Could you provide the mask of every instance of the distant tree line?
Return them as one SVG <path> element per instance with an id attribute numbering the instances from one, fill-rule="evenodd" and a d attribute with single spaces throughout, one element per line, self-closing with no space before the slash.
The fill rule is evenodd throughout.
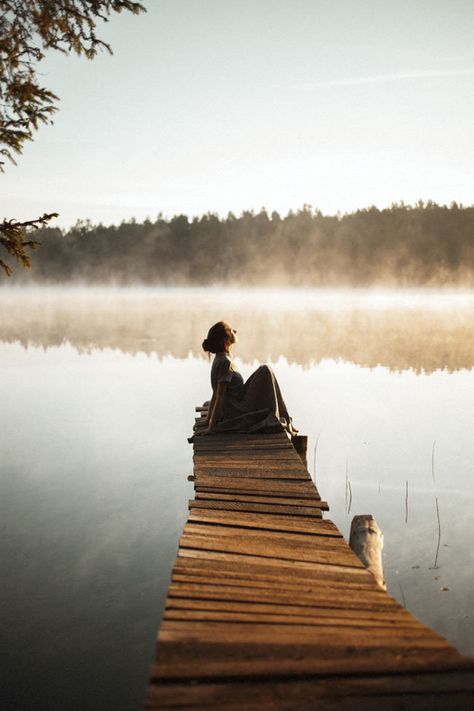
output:
<path id="1" fill-rule="evenodd" d="M 239 216 L 229 213 L 225 219 L 211 213 L 190 219 L 183 214 L 166 219 L 161 215 L 154 221 L 147 219 L 142 224 L 132 219 L 117 226 L 94 225 L 87 221 L 81 221 L 67 231 L 49 227 L 38 230 L 34 238 L 43 244 L 36 253 L 33 268 L 28 272 L 17 270 L 11 280 L 16 283 L 41 282 L 45 283 L 66 282 L 132 284 L 203 285 L 212 283 L 278 285 L 364 286 L 373 285 L 421 286 L 456 285 L 474 286 L 474 207 L 464 207 L 453 203 L 449 206 L 419 202 L 414 206 L 395 204 L 383 210 L 372 207 L 348 214 L 328 216 L 308 206 L 283 217 L 276 213 L 245 211 Z"/>

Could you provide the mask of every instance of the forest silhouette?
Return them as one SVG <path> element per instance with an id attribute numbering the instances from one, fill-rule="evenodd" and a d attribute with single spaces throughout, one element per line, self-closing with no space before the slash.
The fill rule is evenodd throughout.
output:
<path id="1" fill-rule="evenodd" d="M 449 206 L 419 202 L 414 206 L 395 204 L 383 210 L 373 207 L 342 215 L 325 215 L 307 205 L 283 217 L 276 213 L 245 211 L 239 217 L 229 213 L 224 219 L 211 212 L 193 219 L 181 214 L 167 219 L 160 214 L 154 222 L 148 219 L 141 223 L 133 219 L 116 226 L 93 225 L 89 220 L 78 221 L 69 231 L 47 227 L 36 232 L 34 237 L 43 244 L 35 255 L 33 268 L 29 271 L 17 270 L 12 279 L 15 283 L 57 283 L 195 285 L 222 283 L 238 285 L 379 286 L 474 286 L 474 206 L 464 207 L 453 203 Z"/>

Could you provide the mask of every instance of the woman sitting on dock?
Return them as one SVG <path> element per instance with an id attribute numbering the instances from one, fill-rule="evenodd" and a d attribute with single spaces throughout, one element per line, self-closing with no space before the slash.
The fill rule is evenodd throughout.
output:
<path id="1" fill-rule="evenodd" d="M 212 396 L 204 429 L 197 430 L 196 434 L 206 434 L 228 432 L 252 433 L 256 432 L 273 433 L 285 430 L 291 435 L 296 435 L 297 431 L 293 426 L 276 379 L 271 369 L 266 365 L 260 366 L 245 382 L 234 366 L 231 350 L 237 339 L 235 330 L 226 321 L 220 321 L 211 327 L 202 345 L 204 352 L 215 354 L 211 370 Z"/>

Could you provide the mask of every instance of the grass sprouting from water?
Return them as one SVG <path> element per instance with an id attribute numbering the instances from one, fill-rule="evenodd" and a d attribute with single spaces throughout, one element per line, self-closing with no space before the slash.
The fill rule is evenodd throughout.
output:
<path id="1" fill-rule="evenodd" d="M 436 512 L 437 515 L 438 533 L 437 547 L 436 551 L 435 560 L 434 564 L 433 569 L 438 569 L 438 557 L 440 548 L 441 534 L 441 528 L 439 510 L 438 500 L 435 496 Z"/>
<path id="2" fill-rule="evenodd" d="M 320 436 L 320 434 L 318 434 L 315 444 L 314 448 L 313 461 L 313 479 L 315 483 L 316 481 L 316 469 L 317 453 L 317 449 Z"/>

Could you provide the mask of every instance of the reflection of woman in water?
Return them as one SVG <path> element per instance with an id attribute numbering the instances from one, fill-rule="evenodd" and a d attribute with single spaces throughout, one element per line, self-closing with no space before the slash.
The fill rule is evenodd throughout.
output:
<path id="1" fill-rule="evenodd" d="M 258 432 L 271 433 L 285 430 L 291 435 L 297 432 L 293 427 L 277 381 L 271 369 L 265 365 L 261 366 L 244 382 L 242 377 L 236 370 L 232 360 L 231 349 L 236 340 L 236 331 L 226 322 L 222 321 L 213 325 L 202 345 L 205 352 L 215 354 L 211 370 L 211 383 L 213 392 L 209 407 L 209 412 L 203 434 L 226 432 Z"/>

